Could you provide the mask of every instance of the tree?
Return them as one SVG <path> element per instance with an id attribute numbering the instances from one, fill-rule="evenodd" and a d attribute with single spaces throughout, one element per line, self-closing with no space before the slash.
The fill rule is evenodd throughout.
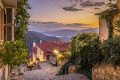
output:
<path id="1" fill-rule="evenodd" d="M 84 34 L 79 34 L 73 37 L 70 45 L 70 49 L 71 55 L 67 63 L 62 66 L 61 71 L 60 70 L 58 74 L 61 75 L 66 74 L 68 66 L 71 65 L 80 65 L 79 71 L 78 69 L 77 72 L 83 73 L 87 76 L 91 78 L 92 68 L 97 64 L 101 63 L 102 59 L 103 61 L 103 56 L 101 52 L 100 46 L 101 44 L 99 40 L 98 34 L 94 33 L 82 33 Z"/>
<path id="2" fill-rule="evenodd" d="M 2 48 L 3 47 L 0 51 L 0 58 L 2 58 L 2 62 L 4 65 L 8 64 L 11 68 L 15 65 L 19 66 L 21 64 L 28 61 L 26 59 L 27 51 L 26 53 L 27 48 L 26 45 L 23 44 L 22 41 L 17 40 L 11 43 L 9 42 L 8 41 L 2 44 Z"/>

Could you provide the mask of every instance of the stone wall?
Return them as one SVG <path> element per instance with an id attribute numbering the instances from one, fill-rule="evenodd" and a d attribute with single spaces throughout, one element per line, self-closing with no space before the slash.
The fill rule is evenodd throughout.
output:
<path id="1" fill-rule="evenodd" d="M 118 9 L 120 10 L 120 0 L 117 0 Z"/>
<path id="2" fill-rule="evenodd" d="M 78 69 L 80 68 L 80 65 L 72 65 L 68 67 L 68 72 L 69 74 L 73 73 Z"/>
<path id="3" fill-rule="evenodd" d="M 102 66 L 94 67 L 92 70 L 92 80 L 120 80 L 120 67 L 116 67 L 116 69 L 114 66 L 110 65 L 100 65 Z"/>

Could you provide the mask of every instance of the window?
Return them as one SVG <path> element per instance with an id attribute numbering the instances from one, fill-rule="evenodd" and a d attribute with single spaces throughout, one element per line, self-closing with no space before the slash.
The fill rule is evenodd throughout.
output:
<path id="1" fill-rule="evenodd" d="M 12 41 L 12 26 L 5 26 L 4 29 L 4 35 L 5 39 L 3 40 L 8 41 Z"/>
<path id="2" fill-rule="evenodd" d="M 14 36 L 13 33 L 13 25 L 12 20 L 13 22 L 12 13 L 12 8 L 7 8 L 6 14 L 4 14 L 4 25 L 5 23 L 4 30 L 4 40 L 7 41 L 12 41 L 12 37 Z"/>
<path id="3" fill-rule="evenodd" d="M 40 51 L 40 56 L 41 54 L 41 49 Z"/>
<path id="4" fill-rule="evenodd" d="M 12 8 L 7 8 L 7 23 L 12 23 Z"/>
<path id="5" fill-rule="evenodd" d="M 46 59 L 45 55 L 44 57 L 44 61 Z"/>

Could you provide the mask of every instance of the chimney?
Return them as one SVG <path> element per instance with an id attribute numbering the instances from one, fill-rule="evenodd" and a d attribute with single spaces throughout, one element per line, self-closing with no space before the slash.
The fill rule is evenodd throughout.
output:
<path id="1" fill-rule="evenodd" d="M 33 42 L 33 47 L 37 46 L 36 45 L 35 39 Z"/>
<path id="2" fill-rule="evenodd" d="M 120 9 L 120 0 L 117 0 L 117 4 L 119 11 Z"/>
<path id="3" fill-rule="evenodd" d="M 40 43 L 42 43 L 42 40 L 40 40 Z"/>

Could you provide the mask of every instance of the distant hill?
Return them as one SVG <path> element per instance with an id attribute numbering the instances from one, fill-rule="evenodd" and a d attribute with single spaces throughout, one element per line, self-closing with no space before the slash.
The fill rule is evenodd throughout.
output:
<path id="1" fill-rule="evenodd" d="M 89 29 L 81 30 L 80 33 L 84 33 L 82 32 L 87 33 L 99 33 L 99 28 L 91 28 L 93 29 Z"/>
<path id="2" fill-rule="evenodd" d="M 72 36 L 74 36 L 78 34 L 79 33 L 84 33 L 82 32 L 87 33 L 99 33 L 99 28 L 89 28 L 91 29 L 79 30 L 81 31 L 73 30 L 66 30 L 68 29 L 64 30 L 52 31 L 47 32 L 43 32 L 43 34 L 51 36 L 53 36 L 57 37 L 63 41 L 69 42 Z"/>
<path id="3" fill-rule="evenodd" d="M 69 37 L 67 36 L 71 37 L 77 35 L 79 33 L 84 33 L 82 32 L 89 33 L 98 33 L 99 31 L 99 29 L 97 28 L 93 28 L 91 29 L 87 29 L 79 31 L 75 30 L 61 30 L 55 31 L 43 32 L 43 34 L 51 36 L 56 36 Z"/>
<path id="4" fill-rule="evenodd" d="M 80 32 L 76 30 L 59 30 L 57 31 L 53 31 L 43 32 L 43 34 L 51 36 L 73 36 L 77 34 L 78 33 Z"/>
<path id="5" fill-rule="evenodd" d="M 28 31 L 26 35 L 26 41 L 27 39 L 26 43 L 28 47 L 29 50 L 28 53 L 31 52 L 31 48 L 33 47 L 33 41 L 37 42 L 35 43 L 40 43 L 40 40 L 42 40 L 42 42 L 50 41 L 57 40 L 61 40 L 59 38 L 55 37 L 46 36 L 46 35 L 36 32 L 32 31 Z M 32 39 L 29 39 L 31 35 Z"/>

